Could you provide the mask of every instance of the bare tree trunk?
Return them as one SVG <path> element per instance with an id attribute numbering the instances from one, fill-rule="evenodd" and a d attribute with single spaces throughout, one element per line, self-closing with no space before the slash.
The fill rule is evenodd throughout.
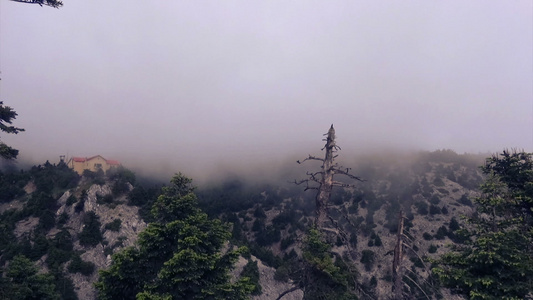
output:
<path id="1" fill-rule="evenodd" d="M 338 174 L 346 176 L 351 179 L 362 181 L 359 177 L 350 174 L 350 168 L 342 168 L 333 162 L 337 155 L 333 154 L 341 147 L 336 146 L 335 137 L 335 130 L 332 124 L 325 136 L 326 144 L 322 150 L 326 149 L 325 157 L 321 158 L 309 155 L 307 158 L 302 161 L 296 161 L 300 164 L 308 160 L 317 160 L 322 162 L 321 171 L 312 173 L 307 171 L 309 178 L 304 180 L 293 182 L 296 184 L 306 183 L 306 190 L 311 189 L 317 190 L 316 201 L 316 213 L 315 224 L 317 228 L 322 229 L 325 222 L 328 218 L 328 214 L 327 209 L 333 186 L 342 187 L 356 187 L 353 185 L 340 182 L 334 180 L 334 176 Z M 317 186 L 311 186 L 309 182 L 317 184 Z"/>
<path id="2" fill-rule="evenodd" d="M 403 299 L 403 267 L 402 263 L 403 255 L 403 240 L 404 220 L 402 211 L 400 211 L 399 216 L 399 222 L 397 236 L 397 240 L 396 245 L 394 250 L 393 269 L 393 281 L 394 283 L 393 288 L 394 300 L 399 300 Z"/>
<path id="3" fill-rule="evenodd" d="M 333 162 L 334 157 L 333 152 L 336 146 L 335 143 L 335 131 L 332 124 L 328 131 L 326 140 L 326 144 L 324 148 L 326 149 L 325 157 L 323 161 L 322 172 L 322 177 L 319 184 L 319 190 L 316 197 L 316 214 L 315 225 L 319 228 L 323 228 L 323 225 L 327 217 L 327 208 L 328 202 L 330 198 L 333 185 L 333 177 L 334 173 Z"/>

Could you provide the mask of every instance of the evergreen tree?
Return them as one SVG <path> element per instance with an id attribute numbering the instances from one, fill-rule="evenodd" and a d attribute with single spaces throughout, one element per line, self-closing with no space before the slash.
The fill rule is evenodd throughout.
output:
<path id="1" fill-rule="evenodd" d="M 55 288 L 53 276 L 49 274 L 37 274 L 37 267 L 27 258 L 21 255 L 18 255 L 13 258 L 6 269 L 5 278 L 0 277 L 0 299 L 18 299 L 23 300 L 44 299 L 48 299 L 52 300 L 61 298 Z"/>
<path id="2" fill-rule="evenodd" d="M 16 118 L 17 114 L 12 108 L 8 106 L 4 106 L 2 101 L 0 101 L 0 131 L 8 133 L 16 134 L 19 132 L 24 131 L 24 129 L 15 127 L 10 125 L 15 118 Z M 9 159 L 15 159 L 17 156 L 19 151 L 18 150 L 8 146 L 4 143 L 0 142 L 0 158 Z"/>
<path id="3" fill-rule="evenodd" d="M 99 280 L 96 284 L 100 299 L 246 299 L 253 288 L 245 278 L 231 284 L 229 272 L 238 256 L 238 251 L 223 252 L 222 248 L 230 236 L 228 229 L 218 220 L 212 220 L 198 208 L 195 195 L 189 178 L 177 174 L 172 178 L 170 186 L 166 187 L 153 205 L 152 212 L 154 221 L 140 235 L 136 246 L 127 248 L 113 255 L 113 262 L 108 270 L 101 271 Z"/>
<path id="4" fill-rule="evenodd" d="M 357 287 L 355 275 L 354 266 L 346 260 L 333 255 L 331 251 L 331 245 L 323 241 L 322 234 L 316 228 L 312 228 L 308 233 L 303 246 L 303 258 L 305 262 L 304 273 L 300 285 L 303 286 L 304 299 L 333 299 L 338 300 L 359 299 L 354 293 Z"/>
<path id="5" fill-rule="evenodd" d="M 442 283 L 456 292 L 464 295 L 472 299 L 522 299 L 532 297 L 533 285 L 533 153 L 503 151 L 502 155 L 496 155 L 488 159 L 482 169 L 488 177 L 481 187 L 482 195 L 475 200 L 477 212 L 474 216 L 467 218 L 467 223 L 462 231 L 470 236 L 471 241 L 455 247 L 452 252 L 443 255 L 438 262 L 438 266 L 432 270 L 439 276 Z"/>
<path id="6" fill-rule="evenodd" d="M 63 5 L 62 1 L 56 0 L 11 0 L 11 1 L 23 3 L 32 4 L 37 4 L 41 6 L 49 6 L 54 8 L 58 8 L 62 6 L 64 6 Z"/>

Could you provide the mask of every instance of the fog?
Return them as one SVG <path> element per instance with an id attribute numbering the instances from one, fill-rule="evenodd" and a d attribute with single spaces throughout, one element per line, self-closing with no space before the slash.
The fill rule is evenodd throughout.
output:
<path id="1" fill-rule="evenodd" d="M 7 1 L 0 2 L 0 101 L 16 110 L 19 115 L 13 125 L 27 129 L 18 135 L 0 134 L 0 140 L 20 150 L 19 160 L 36 163 L 57 162 L 60 156 L 101 156 L 121 161 L 126 167 L 148 174 L 166 176 L 181 171 L 197 180 L 232 174 L 267 176 L 287 165 L 310 154 L 320 155 L 322 134 L 334 123 L 342 155 L 349 162 L 358 155 L 378 151 L 404 151 L 452 149 L 460 153 L 496 152 L 508 147 L 533 151 L 533 3 L 529 1 L 323 1 L 124 1 L 84 1 L 64 0 L 64 7 L 56 9 Z"/>

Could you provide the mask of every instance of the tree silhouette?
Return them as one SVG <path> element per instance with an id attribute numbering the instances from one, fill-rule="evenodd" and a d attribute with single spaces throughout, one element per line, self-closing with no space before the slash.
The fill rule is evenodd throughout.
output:
<path id="1" fill-rule="evenodd" d="M 326 144 L 322 150 L 326 149 L 324 158 L 320 158 L 315 156 L 310 155 L 302 161 L 296 161 L 300 164 L 309 160 L 316 160 L 322 162 L 321 170 L 316 172 L 307 172 L 308 178 L 300 181 L 295 181 L 296 184 L 306 184 L 305 190 L 313 189 L 317 190 L 316 201 L 316 212 L 315 224 L 317 228 L 322 229 L 326 220 L 328 217 L 328 212 L 327 210 L 333 187 L 354 187 L 354 185 L 333 180 L 335 175 L 344 175 L 351 179 L 359 181 L 364 181 L 360 178 L 351 174 L 350 173 L 351 168 L 344 168 L 334 162 L 335 158 L 339 155 L 335 155 L 336 152 L 341 149 L 335 142 L 335 130 L 332 124 L 325 137 Z"/>
<path id="2" fill-rule="evenodd" d="M 247 299 L 254 287 L 246 277 L 231 282 L 230 271 L 239 254 L 244 249 L 234 250 L 230 249 L 224 250 L 224 246 L 231 234 L 226 226 L 219 220 L 211 220 L 198 206 L 190 179 L 178 173 L 172 178 L 170 186 L 165 187 L 153 206 L 152 211 L 154 221 L 139 235 L 139 240 L 135 246 L 126 248 L 113 255 L 113 261 L 109 269 L 100 271 L 100 277 L 96 285 L 99 292 L 98 299 L 237 299 Z"/>
<path id="3" fill-rule="evenodd" d="M 454 246 L 451 252 L 442 255 L 437 265 L 433 270 L 445 286 L 472 299 L 531 299 L 533 288 L 533 153 L 503 151 L 502 155 L 496 155 L 488 159 L 482 169 L 487 176 L 485 183 L 481 187 L 481 196 L 475 199 L 477 213 L 466 218 L 467 222 L 459 232 L 471 238 L 465 244 Z"/>
<path id="4" fill-rule="evenodd" d="M 62 6 L 64 6 L 63 5 L 62 1 L 56 0 L 9 0 L 11 1 L 29 4 L 37 4 L 41 6 L 49 6 L 54 8 L 58 8 Z"/>
<path id="5" fill-rule="evenodd" d="M 334 226 L 341 239 L 348 248 L 348 252 L 351 254 L 348 235 L 328 213 L 328 208 L 333 187 L 355 187 L 354 185 L 334 180 L 336 175 L 342 175 L 354 180 L 363 181 L 359 177 L 352 175 L 349 168 L 344 168 L 335 163 L 336 153 L 340 148 L 335 141 L 335 131 L 333 123 L 323 139 L 326 143 L 322 150 L 325 150 L 325 157 L 321 158 L 310 155 L 302 161 L 296 161 L 300 164 L 309 160 L 316 160 L 322 162 L 321 170 L 316 172 L 307 172 L 308 179 L 293 182 L 298 185 L 305 184 L 305 190 L 317 190 L 316 198 L 315 219 L 313 226 L 308 232 L 302 243 L 302 258 L 299 273 L 296 278 L 297 285 L 279 295 L 278 300 L 294 290 L 301 289 L 304 295 L 304 299 L 357 299 L 356 292 L 368 296 L 357 281 L 357 273 L 352 257 L 344 257 L 332 251 L 332 244 L 327 240 L 325 231 L 332 232 L 325 228 L 328 218 Z"/>
<path id="6" fill-rule="evenodd" d="M 11 107 L 3 105 L 3 101 L 0 101 L 0 131 L 13 134 L 24 131 L 24 129 L 15 127 L 10 125 L 15 118 L 16 118 L 17 114 Z M 8 146 L 4 143 L 0 142 L 0 157 L 7 159 L 15 159 L 19 152 L 18 150 Z"/>

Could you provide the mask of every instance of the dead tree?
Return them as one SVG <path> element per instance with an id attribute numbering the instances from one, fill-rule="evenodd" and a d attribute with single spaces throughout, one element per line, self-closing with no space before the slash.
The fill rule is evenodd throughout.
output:
<path id="1" fill-rule="evenodd" d="M 392 272 L 393 276 L 393 290 L 394 300 L 399 300 L 403 299 L 403 269 L 404 267 L 402 263 L 403 259 L 403 254 L 404 242 L 403 240 L 404 236 L 403 232 L 404 228 L 404 220 L 402 211 L 400 210 L 399 216 L 399 220 L 396 245 L 394 250 L 393 261 L 393 268 Z"/>
<path id="2" fill-rule="evenodd" d="M 297 185 L 306 184 L 305 190 L 313 189 L 317 190 L 316 201 L 316 211 L 315 226 L 320 229 L 323 229 L 324 224 L 328 216 L 328 205 L 333 187 L 355 187 L 351 184 L 348 184 L 333 180 L 335 175 L 344 175 L 354 180 L 363 181 L 358 177 L 350 174 L 350 168 L 343 168 L 334 162 L 335 158 L 339 155 L 334 155 L 340 148 L 335 141 L 335 130 L 332 124 L 328 132 L 323 135 L 327 137 L 323 139 L 326 143 L 322 150 L 325 150 L 325 157 L 321 158 L 310 155 L 302 161 L 296 161 L 300 164 L 308 160 L 317 160 L 322 162 L 321 171 L 315 172 L 307 172 L 309 178 L 295 182 Z"/>
<path id="3" fill-rule="evenodd" d="M 397 237 L 397 239 L 393 255 L 392 276 L 393 283 L 392 287 L 393 299 L 396 300 L 411 299 L 411 295 L 404 293 L 404 286 L 408 288 L 405 281 L 406 280 L 413 285 L 417 287 L 424 296 L 425 299 L 434 299 L 429 295 L 427 294 L 423 287 L 419 285 L 416 281 L 405 275 L 407 271 L 411 271 L 405 267 L 405 263 L 403 259 L 406 249 L 412 251 L 423 264 L 423 259 L 418 254 L 408 243 L 413 241 L 404 233 L 404 222 L 405 218 L 402 211 L 400 209 Z M 433 290 L 438 291 L 428 280 L 423 279 L 424 283 L 428 284 Z M 424 268 L 429 272 L 430 269 L 424 264 Z"/>
<path id="4" fill-rule="evenodd" d="M 314 226 L 317 230 L 322 232 L 330 228 L 325 228 L 326 221 L 329 220 L 335 228 L 335 232 L 343 241 L 347 247 L 352 260 L 354 256 L 348 241 L 348 236 L 337 222 L 328 214 L 328 207 L 333 187 L 356 187 L 352 184 L 345 183 L 335 180 L 335 175 L 343 175 L 353 180 L 364 181 L 358 177 L 350 174 L 350 168 L 344 168 L 335 163 L 336 153 L 340 148 L 335 141 L 335 130 L 332 124 L 325 136 L 325 146 L 321 149 L 326 152 L 324 158 L 322 158 L 310 155 L 302 161 L 296 161 L 300 164 L 309 160 L 314 160 L 322 162 L 321 170 L 316 172 L 307 172 L 308 179 L 293 182 L 298 185 L 305 184 L 305 190 L 313 189 L 317 191 L 315 201 L 316 205 Z M 316 276 L 322 272 L 321 267 L 316 266 L 315 264 L 304 259 L 301 269 L 303 273 L 297 281 L 298 285 L 280 294 L 279 299 L 296 289 L 300 289 L 304 291 L 304 298 L 309 289 L 312 294 L 316 289 L 316 285 L 321 283 Z M 350 289 L 349 293 L 360 293 L 364 299 L 373 299 L 364 289 L 357 280 L 356 270 L 350 267 L 348 271 L 350 280 L 346 287 Z M 337 260 L 345 260 L 342 256 L 336 253 L 327 253 Z M 324 239 L 324 235 L 321 233 L 319 238 Z M 347 261 L 347 265 L 351 267 L 350 261 Z"/>

